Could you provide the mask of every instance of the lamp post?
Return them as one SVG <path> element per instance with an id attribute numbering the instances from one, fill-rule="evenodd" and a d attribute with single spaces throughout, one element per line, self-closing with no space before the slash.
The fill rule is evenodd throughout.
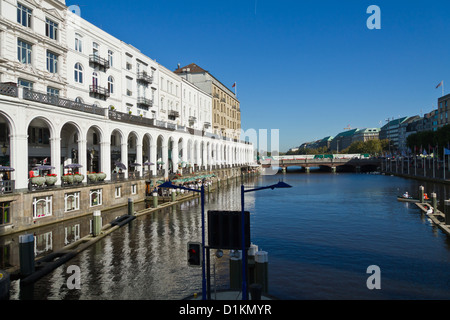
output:
<path id="1" fill-rule="evenodd" d="M 204 205 L 205 201 L 204 188 L 204 179 L 203 181 L 200 190 L 196 189 L 193 189 L 175 185 L 171 181 L 167 181 L 157 187 L 162 188 L 180 189 L 190 191 L 197 192 L 201 194 L 201 208 L 202 230 L 202 300 L 206 300 L 206 285 L 205 262 L 205 222 Z"/>
<path id="2" fill-rule="evenodd" d="M 290 188 L 293 187 L 284 182 L 280 181 L 278 183 L 273 185 L 251 189 L 245 190 L 243 183 L 241 186 L 241 224 L 242 240 L 241 238 L 242 246 L 242 300 L 248 300 L 247 293 L 247 279 L 246 275 L 247 263 L 247 255 L 245 243 L 245 224 L 244 201 L 244 194 L 250 192 L 268 189 L 283 188 Z"/>

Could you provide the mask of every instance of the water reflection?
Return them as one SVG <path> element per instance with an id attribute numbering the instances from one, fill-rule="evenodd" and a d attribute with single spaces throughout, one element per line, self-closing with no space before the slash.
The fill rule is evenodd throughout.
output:
<path id="1" fill-rule="evenodd" d="M 201 242 L 201 230 L 202 226 L 199 197 L 138 218 L 128 225 L 114 232 L 78 255 L 67 264 L 57 269 L 37 282 L 28 298 L 37 300 L 42 299 L 68 300 L 73 299 L 112 299 L 116 300 L 131 299 L 181 299 L 195 292 L 201 292 L 201 268 L 191 268 L 187 266 L 187 243 L 191 241 Z M 240 210 L 240 185 L 237 179 L 226 183 L 222 183 L 220 189 L 205 195 L 205 210 Z M 211 270 L 213 288 L 223 289 L 228 286 L 228 261 L 226 256 L 218 260 L 211 252 Z M 82 227 L 90 224 L 89 216 L 86 221 L 75 221 L 61 228 L 61 245 L 68 239 L 82 237 L 91 230 Z M 81 290 L 68 290 L 66 282 L 70 275 L 65 273 L 69 265 L 79 266 L 81 271 Z M 11 299 L 22 299 L 20 288 L 15 280 L 11 295 Z M 119 212 L 110 213 L 108 218 L 102 217 L 106 220 L 126 213 L 126 208 Z M 45 239 L 46 230 L 36 230 L 37 237 Z M 247 197 L 248 204 L 253 205 L 254 197 Z M 46 251 L 57 250 L 54 245 Z M 76 230 L 81 230 L 78 235 L 73 234 Z M 72 233 L 72 237 L 65 236 Z"/>
<path id="2" fill-rule="evenodd" d="M 398 203 L 396 196 L 406 191 L 416 195 L 423 184 L 427 193 L 436 192 L 442 209 L 444 199 L 450 198 L 448 186 L 420 182 L 395 177 L 358 174 L 314 174 L 291 174 L 262 177 L 245 182 L 246 188 L 274 184 L 281 178 L 295 188 L 247 193 L 245 199 L 245 209 L 251 212 L 252 240 L 260 249 L 269 252 L 269 292 L 282 299 L 450 299 L 450 275 L 446 271 L 450 266 L 450 239 L 411 203 Z M 201 241 L 201 219 L 199 199 L 197 198 L 160 211 L 139 217 L 126 226 L 116 231 L 36 283 L 31 292 L 21 292 L 17 282 L 13 282 L 11 298 L 56 299 L 107 299 L 111 300 L 136 299 L 181 299 L 201 290 L 201 268 L 188 268 L 186 260 L 186 246 L 189 241 Z M 52 250 L 89 233 L 89 222 L 73 221 L 51 229 L 39 229 L 39 251 Z M 221 182 L 221 190 L 206 195 L 205 210 L 240 210 L 240 185 L 237 181 Z M 228 287 L 228 257 L 227 252 L 221 260 L 211 254 L 217 289 Z M 382 273 L 382 290 L 367 290 L 367 267 L 374 264 L 380 266 Z M 68 290 L 66 283 L 68 276 L 66 269 L 69 264 L 78 265 L 81 271 L 81 290 Z M 11 257 L 14 239 L 1 239 L 2 244 L 9 244 Z M 105 220 L 110 221 L 116 216 L 126 213 L 126 207 L 123 212 L 117 212 Z"/>

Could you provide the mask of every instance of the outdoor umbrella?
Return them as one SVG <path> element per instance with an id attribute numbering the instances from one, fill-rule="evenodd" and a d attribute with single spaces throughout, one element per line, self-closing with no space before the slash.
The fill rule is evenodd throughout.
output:
<path id="1" fill-rule="evenodd" d="M 155 164 L 151 162 L 150 161 L 149 163 L 148 161 L 143 164 L 146 166 L 150 166 Z"/>
<path id="2" fill-rule="evenodd" d="M 71 163 L 73 164 L 69 164 L 65 166 L 64 167 L 64 168 L 69 169 L 77 168 L 81 168 L 83 166 L 79 164 Z"/>
<path id="3" fill-rule="evenodd" d="M 55 167 L 48 165 L 41 165 L 34 168 L 37 170 L 50 170 L 55 169 Z"/>
<path id="4" fill-rule="evenodd" d="M 116 162 L 115 164 L 117 168 L 118 167 L 120 169 L 126 170 L 127 168 L 124 164 L 120 162 Z"/>
<path id="5" fill-rule="evenodd" d="M 133 167 L 141 166 L 141 164 L 137 163 L 133 163 L 128 166 Z"/>
<path id="6" fill-rule="evenodd" d="M 11 172 L 16 170 L 10 167 L 2 166 L 0 164 L 0 172 Z"/>

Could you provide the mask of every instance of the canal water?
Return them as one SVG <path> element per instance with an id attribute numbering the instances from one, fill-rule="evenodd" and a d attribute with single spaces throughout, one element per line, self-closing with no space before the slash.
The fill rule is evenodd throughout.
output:
<path id="1" fill-rule="evenodd" d="M 412 204 L 398 202 L 396 197 L 406 191 L 418 195 L 419 186 L 423 185 L 427 193 L 436 192 L 442 209 L 443 199 L 449 199 L 449 187 L 384 175 L 337 173 L 289 173 L 254 178 L 244 182 L 247 188 L 276 184 L 280 179 L 294 187 L 289 189 L 264 190 L 245 194 L 245 209 L 251 212 L 251 241 L 269 254 L 269 293 L 283 300 L 321 299 L 450 299 L 450 239 Z M 129 225 L 119 229 L 39 281 L 29 290 L 21 290 L 18 281 L 12 282 L 11 299 L 34 299 L 79 300 L 96 299 L 119 300 L 164 300 L 181 299 L 201 290 L 201 269 L 187 267 L 186 246 L 188 241 L 201 241 L 201 220 L 199 200 L 195 199 L 177 206 L 137 218 Z M 240 183 L 234 181 L 227 185 L 223 183 L 220 191 L 206 195 L 206 210 L 240 210 Z M 228 287 L 228 252 L 221 259 L 212 256 L 211 278 L 213 292 Z M 81 288 L 69 290 L 67 284 L 70 275 L 66 272 L 69 265 L 79 266 L 81 274 Z M 379 266 L 381 289 L 368 290 L 367 281 L 371 274 L 367 273 L 368 266 Z M 53 232 L 67 239 L 67 231 Z"/>

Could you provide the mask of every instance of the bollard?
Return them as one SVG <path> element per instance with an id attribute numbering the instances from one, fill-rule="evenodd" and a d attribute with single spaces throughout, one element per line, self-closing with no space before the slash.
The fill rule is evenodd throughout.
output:
<path id="1" fill-rule="evenodd" d="M 268 253 L 264 251 L 260 251 L 255 254 L 255 265 L 256 279 L 256 283 L 260 284 L 262 287 L 262 292 L 267 294 L 268 290 Z"/>
<path id="2" fill-rule="evenodd" d="M 172 189 L 171 190 L 171 201 L 174 202 L 176 201 L 176 191 Z"/>
<path id="3" fill-rule="evenodd" d="M 20 270 L 21 276 L 27 276 L 32 274 L 35 270 L 35 264 L 34 241 L 34 236 L 31 234 L 28 234 L 19 236 L 19 244 L 20 266 Z"/>
<path id="4" fill-rule="evenodd" d="M 421 186 L 419 188 L 419 197 L 420 203 L 424 203 L 424 188 L 425 187 Z"/>
<path id="5" fill-rule="evenodd" d="M 262 285 L 258 284 L 259 283 L 254 283 L 249 286 L 250 296 L 251 294 L 251 300 L 254 301 L 261 300 L 262 290 Z"/>
<path id="6" fill-rule="evenodd" d="M 132 198 L 128 198 L 128 215 L 132 216 L 133 214 L 134 216 L 134 203 Z"/>
<path id="7" fill-rule="evenodd" d="M 94 211 L 93 216 L 92 235 L 95 237 L 99 236 L 101 232 L 102 224 L 101 211 L 97 211 Z"/>
<path id="8" fill-rule="evenodd" d="M 433 213 L 436 213 L 437 211 L 437 197 L 436 193 L 433 192 L 431 195 L 432 201 Z"/>
<path id="9" fill-rule="evenodd" d="M 230 258 L 229 262 L 230 280 L 230 289 L 233 290 L 241 290 L 242 286 L 242 256 L 241 251 L 234 251 L 235 255 L 231 257 Z"/>
<path id="10" fill-rule="evenodd" d="M 248 248 L 247 259 L 247 269 L 248 285 L 250 285 L 256 282 L 255 265 L 255 255 L 258 250 L 258 246 L 253 244 L 252 243 L 249 249 Z"/>
<path id="11" fill-rule="evenodd" d="M 0 300 L 7 300 L 9 299 L 10 283 L 10 277 L 8 273 L 4 271 L 0 270 Z"/>
<path id="12" fill-rule="evenodd" d="M 450 225 L 450 200 L 445 200 L 444 212 L 445 216 L 445 223 L 446 225 Z"/>
<path id="13" fill-rule="evenodd" d="M 158 192 L 157 194 L 156 190 L 152 193 L 153 199 L 153 208 L 157 208 L 158 206 Z"/>

